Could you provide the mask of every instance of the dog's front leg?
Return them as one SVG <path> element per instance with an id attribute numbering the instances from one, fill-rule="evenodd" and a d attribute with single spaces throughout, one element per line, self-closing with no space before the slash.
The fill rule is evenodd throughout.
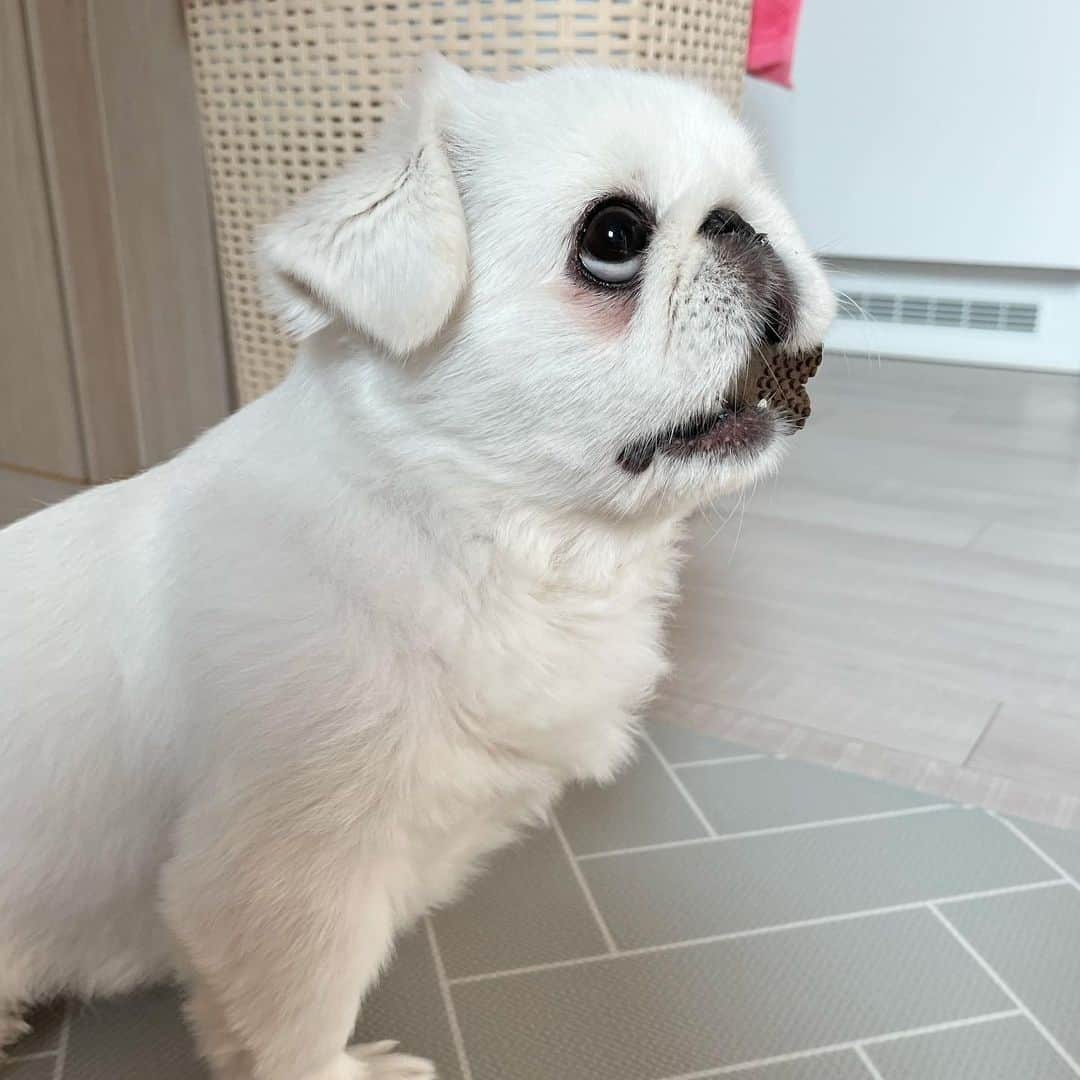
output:
<path id="1" fill-rule="evenodd" d="M 178 966 L 189 986 L 188 1012 L 199 1048 L 219 1080 L 400 1080 L 435 1076 L 429 1062 L 395 1052 L 391 1043 L 345 1048 L 361 999 L 376 978 L 391 949 L 394 932 L 392 893 L 394 866 L 387 860 L 361 853 L 337 831 L 292 817 L 287 823 L 271 812 L 261 819 L 233 806 L 228 821 L 218 822 L 204 810 L 181 830 L 181 849 L 165 870 L 163 892 L 164 913 L 181 951 Z"/>

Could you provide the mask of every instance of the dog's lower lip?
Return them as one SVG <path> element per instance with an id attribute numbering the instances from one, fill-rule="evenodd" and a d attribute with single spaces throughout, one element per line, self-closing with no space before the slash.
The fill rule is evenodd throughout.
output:
<path id="1" fill-rule="evenodd" d="M 660 452 L 677 457 L 685 457 L 708 452 L 735 453 L 753 451 L 761 447 L 773 432 L 773 425 L 765 409 L 753 407 L 725 407 L 717 412 L 699 419 L 676 430 L 673 435 L 659 443 L 657 448 Z"/>
<path id="2" fill-rule="evenodd" d="M 707 454 L 726 456 L 752 453 L 762 449 L 775 433 L 775 423 L 769 409 L 742 405 L 725 405 L 718 410 L 695 417 L 672 431 L 627 445 L 619 454 L 618 462 L 625 471 L 637 474 L 648 468 L 658 452 L 670 457 L 684 459 Z"/>

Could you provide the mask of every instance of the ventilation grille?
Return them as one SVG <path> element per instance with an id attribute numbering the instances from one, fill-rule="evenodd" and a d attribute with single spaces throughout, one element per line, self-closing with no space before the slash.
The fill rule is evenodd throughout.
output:
<path id="1" fill-rule="evenodd" d="M 904 295 L 875 292 L 848 293 L 840 299 L 838 316 L 847 319 L 904 324 L 1035 334 L 1038 324 L 1038 304 L 1022 302 L 1006 302 L 925 296 Z"/>

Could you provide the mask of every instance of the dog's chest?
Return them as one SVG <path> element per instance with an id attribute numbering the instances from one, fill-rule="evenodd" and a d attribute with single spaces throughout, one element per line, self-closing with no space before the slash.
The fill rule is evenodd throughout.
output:
<path id="1" fill-rule="evenodd" d="M 497 744 L 551 766 L 568 777 L 605 777 L 626 754 L 629 723 L 651 692 L 666 666 L 662 643 L 663 619 L 676 574 L 674 552 L 663 549 L 588 576 L 570 573 L 527 574 L 518 567 L 494 567 L 466 621 L 455 663 L 451 666 L 461 705 Z"/>

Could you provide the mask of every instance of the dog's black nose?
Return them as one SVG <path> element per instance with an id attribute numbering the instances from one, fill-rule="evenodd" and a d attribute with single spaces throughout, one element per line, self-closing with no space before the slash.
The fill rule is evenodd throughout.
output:
<path id="1" fill-rule="evenodd" d="M 735 211 L 727 208 L 717 207 L 708 214 L 700 228 L 702 235 L 712 239 L 719 239 L 723 237 L 735 237 L 748 241 L 760 239 L 762 243 L 766 242 L 765 237 L 761 235 L 743 218 Z"/>

